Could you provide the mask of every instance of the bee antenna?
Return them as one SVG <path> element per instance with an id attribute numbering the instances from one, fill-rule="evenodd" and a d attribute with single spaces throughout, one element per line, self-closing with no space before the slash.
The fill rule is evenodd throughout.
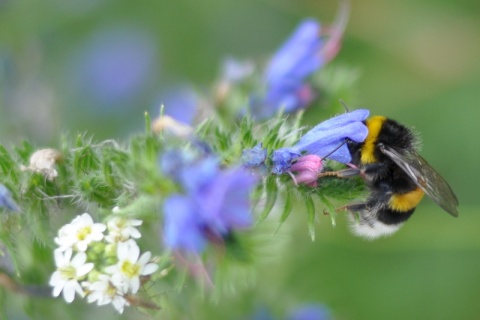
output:
<path id="1" fill-rule="evenodd" d="M 344 101 L 342 100 L 344 99 L 340 99 L 339 101 L 343 106 L 346 112 L 350 112 L 349 108 L 348 107 Z"/>
<path id="2" fill-rule="evenodd" d="M 338 150 L 346 143 L 347 143 L 347 140 L 346 139 L 336 147 L 331 152 L 326 155 L 327 156 L 322 157 L 322 159 L 324 159 L 330 156 Z"/>

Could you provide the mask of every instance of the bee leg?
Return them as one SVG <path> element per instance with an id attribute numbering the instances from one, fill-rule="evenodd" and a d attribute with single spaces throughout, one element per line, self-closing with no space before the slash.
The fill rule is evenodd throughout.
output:
<path id="1" fill-rule="evenodd" d="M 370 206 L 366 203 L 351 203 L 353 204 L 348 204 L 336 209 L 337 213 L 339 211 L 344 211 L 344 210 L 352 212 L 359 212 L 368 211 L 370 210 Z"/>
<path id="2" fill-rule="evenodd" d="M 324 172 L 319 174 L 318 177 L 332 176 L 342 178 L 347 178 L 357 176 L 361 174 L 362 172 L 360 169 L 356 168 L 348 168 L 350 169 L 346 169 L 335 171 Z"/>
<path id="3" fill-rule="evenodd" d="M 367 202 L 361 203 L 354 203 L 343 206 L 335 210 L 338 211 L 345 210 L 349 212 L 351 217 L 352 221 L 356 221 L 357 224 L 363 225 L 367 225 L 373 227 L 375 220 L 376 214 L 375 210 L 372 210 L 372 204 Z"/>
<path id="4" fill-rule="evenodd" d="M 379 162 L 378 163 L 374 163 L 365 165 L 362 166 L 361 175 L 365 177 L 371 176 L 373 175 L 378 176 L 378 175 L 382 176 L 388 172 L 388 166 L 385 165 L 385 163 Z"/>

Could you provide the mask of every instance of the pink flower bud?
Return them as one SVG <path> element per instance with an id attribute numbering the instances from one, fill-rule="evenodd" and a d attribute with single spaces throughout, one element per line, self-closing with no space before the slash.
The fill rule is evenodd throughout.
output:
<path id="1" fill-rule="evenodd" d="M 290 171 L 295 173 L 294 180 L 296 184 L 304 184 L 308 186 L 315 187 L 317 184 L 317 178 L 319 174 L 323 168 L 322 158 L 316 155 L 306 155 L 297 159 L 297 161 L 291 166 Z"/>

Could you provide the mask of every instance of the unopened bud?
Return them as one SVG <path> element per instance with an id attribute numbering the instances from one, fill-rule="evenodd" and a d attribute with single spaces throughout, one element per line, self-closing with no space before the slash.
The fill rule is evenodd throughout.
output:
<path id="1" fill-rule="evenodd" d="M 21 170 L 25 171 L 30 170 L 34 172 L 38 172 L 43 174 L 47 179 L 51 181 L 58 176 L 58 174 L 55 168 L 55 165 L 62 157 L 61 153 L 57 150 L 48 148 L 49 149 L 44 149 L 38 150 L 32 154 L 30 158 L 28 167 L 21 166 Z"/>
<path id="2" fill-rule="evenodd" d="M 159 117 L 154 120 L 152 125 L 152 129 L 154 133 L 158 134 L 164 131 L 169 132 L 176 136 L 183 137 L 188 137 L 193 131 L 192 127 L 189 126 L 177 121 L 173 118 L 169 116 L 164 115 Z"/>

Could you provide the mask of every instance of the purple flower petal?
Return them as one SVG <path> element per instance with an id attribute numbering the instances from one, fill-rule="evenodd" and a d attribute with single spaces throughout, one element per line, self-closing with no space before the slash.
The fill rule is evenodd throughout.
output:
<path id="1" fill-rule="evenodd" d="M 319 53 L 322 43 L 320 39 L 320 24 L 314 20 L 310 19 L 301 23 L 293 34 L 276 53 L 271 60 L 266 72 L 266 79 L 268 84 L 276 83 L 279 79 L 283 79 L 287 76 L 293 76 L 296 80 L 304 78 L 316 70 L 321 66 L 320 55 Z"/>
<path id="2" fill-rule="evenodd" d="M 244 149 L 242 152 L 242 163 L 247 167 L 256 167 L 261 165 L 265 162 L 267 155 L 267 150 L 266 148 L 262 148 L 262 144 L 259 144 L 253 148 L 249 149 Z"/>
<path id="3" fill-rule="evenodd" d="M 311 19 L 302 22 L 296 30 L 271 59 L 264 76 L 266 87 L 266 93 L 263 100 L 259 101 L 252 99 L 250 107 L 252 114 L 258 118 L 265 118 L 269 117 L 281 109 L 287 112 L 293 112 L 310 104 L 313 100 L 315 96 L 312 89 L 306 81 L 309 76 L 321 68 L 324 62 L 321 52 L 324 44 L 320 36 L 320 24 L 316 21 Z"/>
<path id="4" fill-rule="evenodd" d="M 319 304 L 307 304 L 296 309 L 292 311 L 289 315 L 287 319 L 290 320 L 326 320 L 331 319 L 330 313 L 328 309 L 323 306 Z"/>
<path id="5" fill-rule="evenodd" d="M 10 191 L 4 186 L 4 185 L 0 184 L 0 206 L 12 211 L 19 211 L 19 209 L 17 205 L 13 199 L 12 199 Z"/>
<path id="6" fill-rule="evenodd" d="M 189 192 L 193 192 L 194 193 L 208 186 L 215 177 L 218 171 L 218 159 L 211 157 L 209 157 L 195 163 L 192 163 L 184 167 L 180 175 L 182 184 L 185 189 Z"/>
<path id="7" fill-rule="evenodd" d="M 275 174 L 281 174 L 287 171 L 291 166 L 293 160 L 301 156 L 301 153 L 296 150 L 292 148 L 282 148 L 273 152 L 272 158 L 273 165 L 272 172 Z"/>
<path id="8" fill-rule="evenodd" d="M 306 133 L 293 148 L 298 152 L 304 152 L 308 154 L 315 154 L 323 158 L 337 148 L 348 138 L 357 142 L 363 142 L 368 133 L 368 128 L 362 123 L 368 116 L 370 111 L 363 109 L 352 111 L 325 121 L 316 126 Z M 332 154 L 327 157 L 338 162 L 346 163 L 350 161 L 351 157 L 347 146 L 343 145 L 336 151 Z"/>
<path id="9" fill-rule="evenodd" d="M 221 203 L 220 211 L 222 219 L 228 229 L 244 229 L 250 227 L 253 221 L 250 204 L 250 193 L 256 182 L 256 178 L 246 171 L 246 170 L 238 168 L 227 171 L 217 181 L 215 189 L 224 190 L 223 197 Z"/>
<path id="10" fill-rule="evenodd" d="M 186 194 L 181 196 L 177 195 L 169 197 L 164 204 L 165 224 L 165 241 L 167 246 L 171 248 L 199 252 L 205 247 L 208 237 L 213 236 L 219 238 L 226 236 L 230 231 L 251 227 L 252 221 L 250 202 L 250 193 L 256 182 L 256 178 L 246 168 L 237 168 L 226 170 L 220 170 L 217 158 L 206 158 L 193 163 L 188 164 L 180 170 L 180 183 L 184 189 Z"/>
<path id="11" fill-rule="evenodd" d="M 181 86 L 171 90 L 166 93 L 161 95 L 159 103 L 164 105 L 164 115 L 170 116 L 176 120 L 186 124 L 192 124 L 193 121 L 198 110 L 198 103 L 199 99 L 196 94 L 192 89 L 187 86 Z"/>
<path id="12" fill-rule="evenodd" d="M 186 196 L 175 195 L 166 199 L 164 205 L 164 215 L 165 219 L 164 226 L 164 237 L 167 247 L 174 249 L 183 249 L 189 251 L 199 252 L 206 246 L 206 239 L 203 233 L 201 221 L 195 204 Z"/>

